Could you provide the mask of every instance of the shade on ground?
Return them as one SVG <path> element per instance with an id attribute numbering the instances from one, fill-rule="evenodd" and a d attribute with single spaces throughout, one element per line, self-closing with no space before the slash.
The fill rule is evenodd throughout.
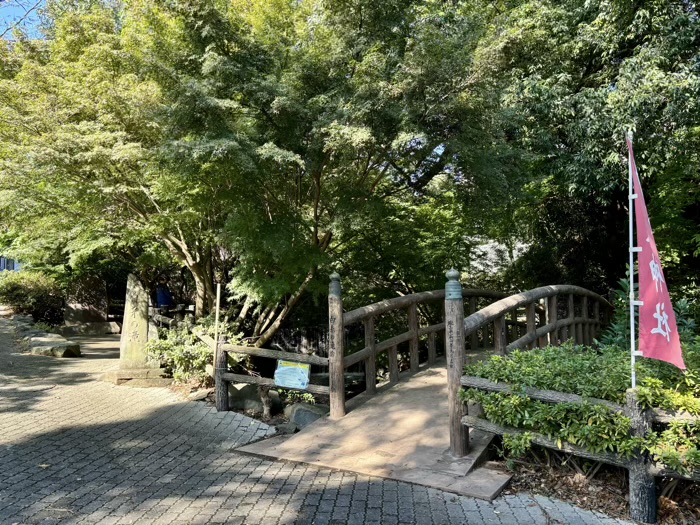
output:
<path id="1" fill-rule="evenodd" d="M 365 398 L 364 402 L 348 403 L 352 408 L 345 417 L 337 420 L 322 418 L 293 436 L 279 436 L 243 447 L 237 450 L 264 456 L 300 462 L 414 483 L 490 500 L 496 496 L 509 480 L 511 476 L 493 468 L 479 468 L 467 475 L 488 441 L 488 436 L 472 430 L 471 439 L 473 451 L 468 457 L 456 459 L 449 454 L 449 445 L 446 368 L 440 367 L 425 370 L 375 396 Z"/>

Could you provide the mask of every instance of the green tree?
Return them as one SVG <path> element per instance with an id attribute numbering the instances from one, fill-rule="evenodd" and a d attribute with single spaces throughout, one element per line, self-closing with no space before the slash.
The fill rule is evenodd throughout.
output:
<path id="1" fill-rule="evenodd" d="M 530 181 L 517 212 L 533 245 L 523 264 L 539 285 L 556 278 L 597 288 L 611 287 L 623 272 L 626 259 L 625 217 L 626 213 L 626 157 L 624 131 L 634 129 L 637 159 L 659 245 L 663 251 L 669 277 L 680 285 L 697 273 L 699 259 L 693 255 L 700 210 L 698 139 L 700 81 L 698 76 L 700 25 L 695 7 L 689 2 L 642 1 L 631 5 L 620 2 L 554 2 L 537 0 L 501 4 L 475 54 L 475 74 L 500 95 L 500 114 L 508 116 L 504 141 L 519 153 L 518 166 Z"/>
<path id="2" fill-rule="evenodd" d="M 348 3 L 199 2 L 131 2 L 116 18 L 112 9 L 67 10 L 54 22 L 53 38 L 36 57 L 20 56 L 21 67 L 0 84 L 5 113 L 2 123 L 2 208 L 12 219 L 17 246 L 51 245 L 71 253 L 102 249 L 141 250 L 156 243 L 189 269 L 197 285 L 197 311 L 204 312 L 212 305 L 214 270 L 226 279 L 257 344 L 267 341 L 303 295 L 325 289 L 325 278 L 315 280 L 320 270 L 354 260 L 380 242 L 388 224 L 437 240 L 418 244 L 413 251 L 388 251 L 405 273 L 382 276 L 388 283 L 403 282 L 404 292 L 426 280 L 418 269 L 434 272 L 439 265 L 465 259 L 469 244 L 464 220 L 450 231 L 437 217 L 454 216 L 465 210 L 456 199 L 441 199 L 430 193 L 448 191 L 456 185 L 475 193 L 483 160 L 476 152 L 487 150 L 489 122 L 465 64 L 477 39 L 471 19 L 444 12 L 433 2 Z M 443 233 L 453 250 L 433 251 Z M 17 63 L 16 48 L 3 63 Z M 450 209 L 430 211 L 437 204 Z M 412 266 L 414 260 L 432 261 Z"/>

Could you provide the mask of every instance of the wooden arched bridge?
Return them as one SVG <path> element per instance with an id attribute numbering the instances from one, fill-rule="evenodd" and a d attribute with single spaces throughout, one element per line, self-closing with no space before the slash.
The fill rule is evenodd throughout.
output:
<path id="1" fill-rule="evenodd" d="M 572 340 L 579 344 L 591 343 L 606 323 L 611 306 L 604 298 L 583 288 L 567 285 L 547 286 L 512 295 L 481 289 L 462 289 L 458 273 L 451 270 L 444 290 L 429 291 L 393 298 L 345 312 L 343 306 L 340 276 L 332 274 L 329 290 L 329 336 L 327 357 L 302 355 L 268 349 L 222 346 L 217 366 L 217 404 L 219 409 L 227 409 L 226 382 L 246 381 L 246 377 L 226 371 L 226 352 L 242 352 L 247 354 L 327 366 L 329 371 L 329 386 L 309 385 L 307 391 L 328 395 L 330 400 L 330 418 L 318 421 L 290 438 L 280 436 L 242 449 L 247 452 L 413 482 L 487 499 L 495 497 L 511 476 L 499 472 L 476 468 L 484 461 L 493 433 L 468 428 L 463 424 L 464 404 L 459 398 L 460 382 L 465 359 L 507 353 L 516 348 L 530 348 Z M 272 387 L 275 381 L 267 378 L 250 378 L 250 382 Z M 358 376 L 365 378 L 362 385 L 352 380 Z"/>
<path id="2" fill-rule="evenodd" d="M 547 286 L 512 295 L 481 289 L 463 289 L 459 281 L 459 272 L 451 270 L 444 290 L 417 293 L 386 300 L 343 313 L 340 277 L 337 273 L 332 275 L 329 290 L 329 351 L 331 419 L 345 416 L 345 370 L 362 362 L 365 373 L 365 395 L 376 394 L 377 359 L 385 353 L 388 361 L 388 383 L 399 382 L 398 345 L 408 343 L 408 369 L 415 374 L 423 366 L 434 366 L 437 354 L 437 337 L 441 337 L 449 370 L 454 370 L 456 382 L 450 384 L 450 394 L 456 395 L 464 362 L 465 342 L 472 351 L 491 346 L 494 353 L 503 355 L 517 348 L 552 345 L 571 339 L 577 344 L 590 344 L 608 320 L 610 304 L 600 295 L 580 287 L 568 285 Z M 399 312 L 405 312 L 407 331 L 377 340 L 377 323 L 384 316 L 394 320 Z M 347 349 L 345 332 L 348 327 L 360 323 L 364 325 L 364 347 L 352 352 Z M 430 314 L 418 315 L 421 309 L 426 312 L 439 301 L 444 301 L 444 320 L 430 324 Z M 427 350 L 424 361 L 419 350 L 424 338 Z M 469 311 L 465 314 L 464 301 L 467 300 Z"/>
<path id="3" fill-rule="evenodd" d="M 513 295 L 489 290 L 462 288 L 457 270 L 451 270 L 444 290 L 421 292 L 385 300 L 346 312 L 343 307 L 340 277 L 337 273 L 332 274 L 329 289 L 329 328 L 328 357 L 233 345 L 219 345 L 216 359 L 217 383 L 217 409 L 228 410 L 227 382 L 248 382 L 267 387 L 275 386 L 273 379 L 235 374 L 228 371 L 226 354 L 230 352 L 324 366 L 329 369 L 329 386 L 308 385 L 308 392 L 328 395 L 330 402 L 330 418 L 337 419 L 345 416 L 347 388 L 345 378 L 348 370 L 362 368 L 365 382 L 363 393 L 365 397 L 375 395 L 380 387 L 399 383 L 402 371 L 412 374 L 435 365 L 439 355 L 444 356 L 451 371 L 449 387 L 452 399 L 457 393 L 466 350 L 473 352 L 486 351 L 504 355 L 515 349 L 555 345 L 571 339 L 577 344 L 589 345 L 608 321 L 611 306 L 603 297 L 591 291 L 572 285 L 545 286 Z M 364 339 L 359 345 L 348 336 L 351 326 L 363 325 Z M 383 380 L 378 383 L 377 364 L 380 360 L 384 366 Z M 398 351 L 407 346 L 407 352 Z"/>

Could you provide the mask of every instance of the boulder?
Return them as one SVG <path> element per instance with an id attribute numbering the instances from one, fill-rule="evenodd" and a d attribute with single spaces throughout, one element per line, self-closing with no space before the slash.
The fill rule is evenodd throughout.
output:
<path id="1" fill-rule="evenodd" d="M 80 344 L 67 340 L 58 334 L 46 333 L 40 334 L 42 335 L 29 337 L 30 352 L 35 355 L 42 355 L 58 357 L 81 357 Z"/>
<path id="2" fill-rule="evenodd" d="M 300 430 L 329 413 L 330 407 L 326 405 L 303 403 L 296 403 L 285 408 L 284 414 L 288 418 L 290 423 L 294 423 Z"/>
<path id="3" fill-rule="evenodd" d="M 286 422 L 288 423 L 283 423 L 276 426 L 278 433 L 283 434 L 293 434 L 299 430 L 296 424 L 291 422 Z"/>
<path id="4" fill-rule="evenodd" d="M 24 341 L 29 341 L 33 338 L 42 336 L 46 333 L 45 332 L 38 330 L 23 330 L 19 333 Z"/>
<path id="5" fill-rule="evenodd" d="M 263 413 L 263 406 L 258 389 L 257 385 L 253 384 L 239 383 L 229 385 L 229 408 L 236 410 L 244 410 L 259 413 Z M 282 404 L 278 392 L 272 390 L 269 392 L 272 403 L 272 414 L 281 410 Z"/>
<path id="6" fill-rule="evenodd" d="M 14 313 L 11 307 L 0 305 L 0 317 L 11 317 Z"/>
<path id="7" fill-rule="evenodd" d="M 58 341 L 61 342 L 66 342 L 65 338 L 58 334 L 48 333 L 42 333 L 41 335 L 33 336 L 28 339 L 32 345 L 36 343 L 38 344 L 51 343 Z"/>
<path id="8" fill-rule="evenodd" d="M 80 344 L 70 341 L 58 341 L 52 340 L 48 342 L 32 342 L 31 345 L 30 353 L 36 355 L 43 355 L 63 358 L 64 357 L 81 357 Z M 42 339 L 40 338 L 31 338 L 34 339 Z"/>
<path id="9" fill-rule="evenodd" d="M 188 400 L 196 401 L 205 399 L 211 394 L 215 393 L 215 388 L 209 388 L 205 389 L 201 389 L 191 393 L 188 396 Z"/>

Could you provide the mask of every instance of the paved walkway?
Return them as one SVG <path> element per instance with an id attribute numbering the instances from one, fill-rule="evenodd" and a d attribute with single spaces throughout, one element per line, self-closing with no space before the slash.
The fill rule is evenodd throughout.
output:
<path id="1" fill-rule="evenodd" d="M 498 498 L 493 504 L 416 485 L 282 461 L 270 461 L 231 451 L 235 447 L 273 433 L 272 427 L 235 413 L 217 413 L 202 402 L 185 402 L 167 389 L 128 388 L 97 381 L 97 375 L 116 366 L 116 357 L 108 338 L 90 348 L 83 346 L 84 358 L 63 360 L 23 354 L 13 348 L 10 322 L 0 318 L 0 525 L 21 524 L 228 524 L 363 524 L 576 525 L 608 525 L 625 523 L 548 498 L 520 495 Z"/>

